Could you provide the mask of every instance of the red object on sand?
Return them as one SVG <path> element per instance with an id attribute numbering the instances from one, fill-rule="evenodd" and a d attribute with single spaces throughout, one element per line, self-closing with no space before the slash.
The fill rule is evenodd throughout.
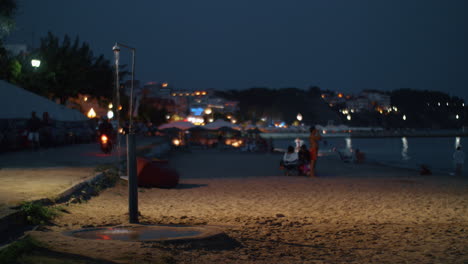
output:
<path id="1" fill-rule="evenodd" d="M 167 166 L 167 161 L 153 161 L 143 158 L 137 157 L 137 164 L 138 186 L 143 187 L 173 188 L 177 186 L 179 181 L 179 175 L 176 170 L 172 169 Z"/>

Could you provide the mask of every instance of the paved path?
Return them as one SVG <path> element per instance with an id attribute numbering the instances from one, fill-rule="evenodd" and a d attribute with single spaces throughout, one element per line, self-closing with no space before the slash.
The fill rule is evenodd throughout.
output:
<path id="1" fill-rule="evenodd" d="M 16 205 L 23 201 L 35 200 L 45 198 L 52 198 L 81 182 L 92 178 L 96 176 L 95 168 L 100 164 L 117 164 L 119 160 L 118 150 L 109 154 L 103 154 L 97 143 L 87 144 L 72 145 L 55 148 L 45 149 L 37 151 L 25 151 L 4 153 L 0 154 L 0 217 L 11 212 L 8 207 Z M 137 139 L 137 145 L 140 149 L 151 144 L 163 142 L 165 139 L 158 137 L 143 137 Z M 126 148 L 122 143 L 120 160 L 125 160 L 126 154 Z"/>

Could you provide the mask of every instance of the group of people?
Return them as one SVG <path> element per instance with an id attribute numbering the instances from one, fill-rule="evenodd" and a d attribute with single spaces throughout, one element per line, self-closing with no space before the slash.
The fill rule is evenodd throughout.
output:
<path id="1" fill-rule="evenodd" d="M 33 111 L 30 118 L 27 123 L 27 138 L 33 149 L 36 150 L 41 146 L 40 141 L 40 134 L 42 134 L 42 146 L 49 147 L 51 143 L 52 131 L 52 121 L 49 116 L 48 112 L 43 112 L 42 120 L 38 118 L 35 111 Z"/>
<path id="2" fill-rule="evenodd" d="M 315 127 L 311 127 L 310 129 L 309 142 L 310 146 L 309 150 L 302 140 L 298 139 L 295 140 L 296 144 L 296 148 L 289 146 L 283 157 L 281 161 L 280 166 L 286 169 L 286 174 L 288 175 L 290 171 L 296 169 L 300 175 L 303 175 L 311 177 L 316 177 L 315 170 L 317 161 L 319 144 L 317 143 L 321 140 L 321 136 Z"/>

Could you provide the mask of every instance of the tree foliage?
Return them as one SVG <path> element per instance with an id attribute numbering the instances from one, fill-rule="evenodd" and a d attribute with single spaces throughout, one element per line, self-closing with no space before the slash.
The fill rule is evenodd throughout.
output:
<path id="1" fill-rule="evenodd" d="M 320 88 L 316 87 L 312 87 L 307 90 L 295 88 L 272 89 L 263 87 L 258 87 L 245 90 L 233 90 L 226 92 L 219 92 L 219 96 L 232 100 L 239 101 L 240 115 L 241 120 L 250 120 L 256 122 L 265 117 L 272 121 L 284 121 L 291 124 L 296 118 L 297 114 L 301 113 L 304 118 L 302 122 L 310 124 L 326 124 L 329 120 L 340 121 L 338 116 L 325 103 L 320 96 Z"/>
<path id="2" fill-rule="evenodd" d="M 91 49 L 87 43 L 81 42 L 78 36 L 72 41 L 68 35 L 64 36 L 63 41 L 49 32 L 46 37 L 42 38 L 40 47 L 26 56 L 20 56 L 16 59 L 21 63 L 21 74 L 14 74 L 10 71 L 10 81 L 36 93 L 54 99 L 59 99 L 61 103 L 65 103 L 68 97 L 75 97 L 79 94 L 88 94 L 92 96 L 99 97 L 111 98 L 112 96 L 114 78 L 113 71 L 110 61 L 105 59 L 103 55 L 95 57 Z M 33 58 L 41 60 L 41 66 L 37 69 L 33 69 L 30 65 L 30 60 Z"/>
<path id="3" fill-rule="evenodd" d="M 14 16 L 17 9 L 17 5 L 16 0 L 0 0 L 0 39 L 1 39 L 10 33 L 14 27 L 15 23 L 14 22 Z"/>

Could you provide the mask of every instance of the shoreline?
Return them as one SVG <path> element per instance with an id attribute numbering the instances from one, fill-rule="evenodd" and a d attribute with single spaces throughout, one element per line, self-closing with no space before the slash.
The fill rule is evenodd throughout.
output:
<path id="1" fill-rule="evenodd" d="M 376 133 L 372 134 L 368 133 L 329 133 L 325 134 L 321 134 L 323 138 L 396 138 L 400 137 L 419 138 L 426 138 L 431 137 L 435 138 L 442 137 L 440 138 L 451 137 L 468 137 L 468 133 L 460 133 L 428 134 L 422 133 L 414 134 L 410 133 L 388 134 L 382 134 Z M 292 133 L 287 132 L 283 133 L 260 133 L 261 137 L 266 139 L 270 138 L 275 139 L 286 139 L 299 137 L 300 138 L 308 138 L 309 133 Z"/>

